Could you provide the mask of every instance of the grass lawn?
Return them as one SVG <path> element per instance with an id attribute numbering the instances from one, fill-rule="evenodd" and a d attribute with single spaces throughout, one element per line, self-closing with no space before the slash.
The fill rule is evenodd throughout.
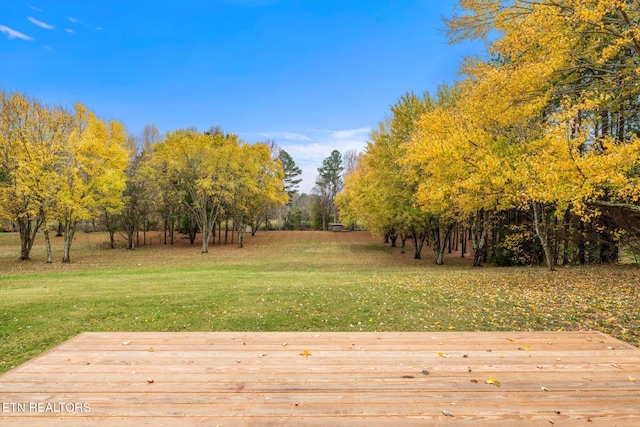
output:
<path id="1" fill-rule="evenodd" d="M 449 255 L 444 266 L 433 265 L 429 247 L 423 251 L 424 260 L 414 260 L 409 249 L 405 255 L 365 232 L 336 233 L 326 232 L 259 232 L 255 237 L 247 236 L 243 250 L 233 245 L 210 247 L 210 254 L 200 254 L 200 246 L 181 240 L 174 247 L 159 245 L 159 236 L 153 235 L 154 244 L 131 251 L 104 249 L 108 236 L 101 233 L 78 233 L 71 252 L 72 264 L 61 264 L 61 238 L 54 239 L 54 264 L 45 264 L 44 241 L 39 235 L 30 262 L 19 262 L 19 237 L 13 233 L 0 233 L 0 373 L 5 371 L 84 331 L 321 331 L 573 330 L 598 329 L 638 346 L 640 338 L 640 268 L 629 266 L 596 266 L 563 268 L 551 273 L 543 268 L 472 268 L 468 259 L 461 260 L 458 253 Z"/>

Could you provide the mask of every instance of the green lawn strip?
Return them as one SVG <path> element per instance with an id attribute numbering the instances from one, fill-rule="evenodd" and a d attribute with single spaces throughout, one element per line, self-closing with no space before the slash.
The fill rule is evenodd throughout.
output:
<path id="1" fill-rule="evenodd" d="M 0 373 L 7 370 L 82 332 L 95 331 L 431 331 L 556 330 L 597 329 L 637 345 L 640 338 L 638 268 L 614 267 L 569 268 L 550 273 L 541 268 L 473 268 L 466 266 L 436 266 L 424 261 L 411 260 L 409 255 L 389 253 L 383 245 L 354 245 L 347 242 L 294 242 L 291 246 L 258 252 L 237 252 L 239 256 L 198 256 L 177 260 L 172 267 L 155 267 L 144 252 L 123 252 L 134 258 L 113 265 L 110 270 L 89 268 L 67 271 L 13 272 L 0 278 Z"/>

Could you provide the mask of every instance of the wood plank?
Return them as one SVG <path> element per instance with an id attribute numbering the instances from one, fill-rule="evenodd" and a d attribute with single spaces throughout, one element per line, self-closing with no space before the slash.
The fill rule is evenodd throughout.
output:
<path id="1" fill-rule="evenodd" d="M 47 425 L 63 421 L 67 425 L 83 425 L 88 422 L 106 425 L 370 425 L 510 425 L 521 422 L 542 425 L 609 425 L 632 426 L 640 423 L 640 351 L 635 347 L 598 332 L 459 332 L 445 333 L 259 332 L 131 333 L 85 333 L 0 376 L 0 419 L 3 425 Z M 6 410 L 10 403 L 52 405 L 87 404 L 91 412 L 54 412 Z M 485 383 L 490 377 L 500 382 L 500 386 Z"/>

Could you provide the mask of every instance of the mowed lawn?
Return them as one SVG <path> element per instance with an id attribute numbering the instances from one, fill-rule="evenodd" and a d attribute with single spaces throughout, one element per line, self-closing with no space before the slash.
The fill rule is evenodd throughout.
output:
<path id="1" fill-rule="evenodd" d="M 192 246 L 181 238 L 174 247 L 160 245 L 157 233 L 147 235 L 154 243 L 132 251 L 106 248 L 107 234 L 78 232 L 72 248 L 72 264 L 60 264 L 62 238 L 54 239 L 54 264 L 46 265 L 43 237 L 39 235 L 30 262 L 18 262 L 19 242 L 17 234 L 0 233 L 0 373 L 5 371 L 84 331 L 391 331 L 600 330 L 638 346 L 640 338 L 640 269 L 633 266 L 596 266 L 561 268 L 549 273 L 542 267 L 502 268 L 490 267 L 474 268 L 456 252 L 446 257 L 446 266 L 433 265 L 431 249 L 425 246 L 422 260 L 414 260 L 409 246 L 405 255 L 366 232 L 260 232 L 254 237 L 247 235 L 242 250 L 231 244 L 211 246 L 209 254 L 201 254 L 199 245 Z"/>

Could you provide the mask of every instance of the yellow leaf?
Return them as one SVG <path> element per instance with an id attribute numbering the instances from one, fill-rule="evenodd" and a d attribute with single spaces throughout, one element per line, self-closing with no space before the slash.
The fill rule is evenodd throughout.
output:
<path id="1" fill-rule="evenodd" d="M 484 382 L 487 384 L 495 385 L 496 387 L 500 387 L 501 385 L 501 384 L 498 380 L 493 377 L 491 377 Z"/>
<path id="2" fill-rule="evenodd" d="M 305 349 L 302 353 L 300 353 L 301 356 L 308 357 L 311 355 L 310 351 Z"/>

